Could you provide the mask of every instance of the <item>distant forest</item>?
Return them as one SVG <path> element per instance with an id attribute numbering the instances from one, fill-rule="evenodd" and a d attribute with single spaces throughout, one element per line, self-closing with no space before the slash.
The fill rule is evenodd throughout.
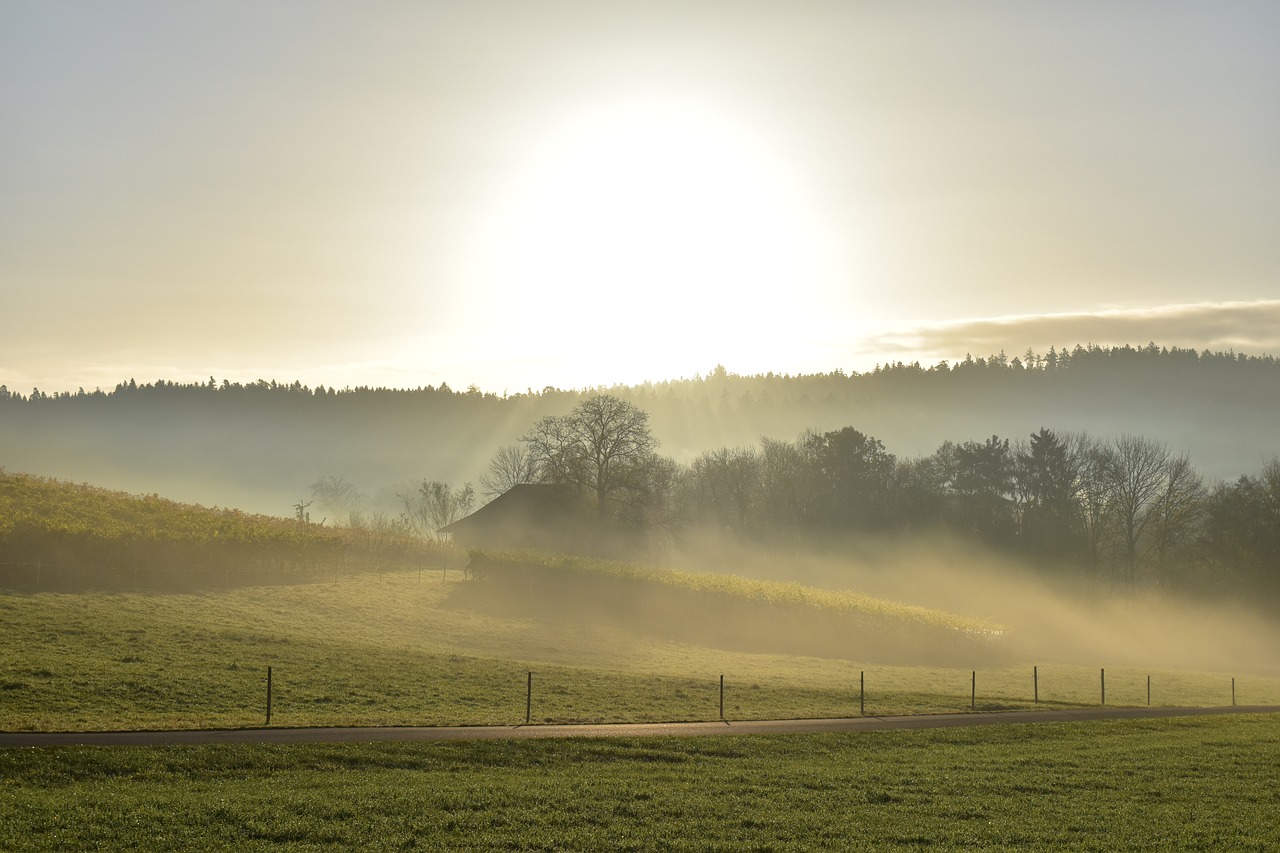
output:
<path id="1" fill-rule="evenodd" d="M 929 457 L 946 442 L 1025 441 L 1043 427 L 1062 435 L 1082 432 L 1101 440 L 1123 435 L 1141 436 L 1191 460 L 1209 484 L 1258 473 L 1280 450 L 1280 364 L 1274 358 L 1150 346 L 1078 347 L 1010 358 L 1003 354 L 929 366 L 893 362 L 864 373 L 736 375 L 718 366 L 703 377 L 579 391 L 548 388 L 501 395 L 446 386 L 399 389 L 363 387 L 339 389 L 273 382 L 139 383 L 132 379 L 109 390 L 21 393 L 0 385 L 0 466 L 16 471 L 288 517 L 321 478 L 340 478 L 358 488 L 374 509 L 397 513 L 403 495 L 427 480 L 451 483 L 478 482 L 498 448 L 515 444 L 540 417 L 563 415 L 596 392 L 607 392 L 645 410 L 660 453 L 685 466 L 710 450 L 759 447 L 762 437 L 793 443 L 806 430 L 818 434 L 850 427 L 878 441 L 898 460 Z"/>

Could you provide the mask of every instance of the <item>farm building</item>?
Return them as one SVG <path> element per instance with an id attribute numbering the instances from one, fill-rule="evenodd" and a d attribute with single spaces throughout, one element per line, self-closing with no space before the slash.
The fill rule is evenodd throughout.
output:
<path id="1" fill-rule="evenodd" d="M 565 552 L 580 552 L 594 540 L 596 516 L 581 493 L 572 486 L 543 484 L 519 484 L 492 500 L 473 513 L 439 530 L 440 534 L 447 534 L 462 547 L 479 547 L 495 549 L 531 549 Z"/>

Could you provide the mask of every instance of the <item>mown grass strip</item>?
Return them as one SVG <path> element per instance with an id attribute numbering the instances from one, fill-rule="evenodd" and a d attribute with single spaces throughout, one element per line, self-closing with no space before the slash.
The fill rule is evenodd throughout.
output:
<path id="1" fill-rule="evenodd" d="M 634 739 L 265 747 L 59 748 L 0 750 L 0 824 L 8 849 L 228 849 L 723 850 L 899 849 L 1099 850 L 1266 850 L 1280 843 L 1280 718 L 1270 716 L 1001 726 L 956 730 L 767 737 Z"/>

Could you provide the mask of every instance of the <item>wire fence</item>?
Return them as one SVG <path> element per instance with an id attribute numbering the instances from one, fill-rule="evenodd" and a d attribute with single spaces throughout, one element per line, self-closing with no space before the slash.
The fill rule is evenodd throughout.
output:
<path id="1" fill-rule="evenodd" d="M 157 679 L 146 683 L 117 666 L 122 682 L 98 686 L 120 696 L 142 689 L 160 705 L 196 715 L 206 693 L 211 698 L 208 721 L 232 725 L 450 724 L 588 722 L 845 717 L 1069 707 L 1247 706 L 1280 704 L 1280 679 L 1215 673 L 1188 673 L 1128 666 L 1092 668 L 1062 664 L 965 668 L 873 667 L 849 670 L 833 664 L 834 678 L 801 680 L 773 671 L 754 671 L 748 663 L 716 675 L 596 673 L 563 666 L 527 670 L 517 662 L 461 658 L 453 655 L 400 658 L 375 672 L 362 671 L 363 663 L 310 659 L 301 652 L 282 660 L 268 645 L 230 679 L 240 686 L 229 690 L 225 676 L 187 672 L 166 688 L 163 663 L 148 671 Z M 148 586 L 149 576 L 101 566 L 0 562 L 0 588 L 25 592 L 71 591 L 85 573 L 96 573 L 96 589 L 116 591 L 173 591 L 176 585 L 195 589 L 238 585 L 371 583 L 393 573 L 390 566 L 354 562 L 307 572 L 232 572 L 196 568 L 174 569 Z M 84 690 L 85 672 L 63 671 L 50 662 L 48 669 L 12 670 L 0 684 L 0 728 L 6 728 L 5 699 L 36 691 Z M 395 579 L 431 582 L 464 578 L 464 560 L 440 559 L 395 567 Z M 366 707 L 347 720 L 343 692 L 359 694 Z M 243 632 L 242 626 L 227 624 L 217 630 Z M 139 665 L 144 651 L 122 661 Z M 67 701 L 93 700 L 88 693 Z"/>
<path id="2" fill-rule="evenodd" d="M 624 684 L 595 673 L 575 673 L 561 668 L 525 669 L 513 664 L 471 667 L 447 677 L 438 670 L 429 673 L 325 671 L 298 662 L 230 668 L 234 673 L 169 673 L 140 667 L 136 674 L 110 676 L 44 669 L 14 670 L 0 678 L 0 731 L 34 731 L 70 728 L 159 729 L 330 726 L 515 725 L 783 719 L 825 719 L 1099 708 L 1280 707 L 1280 682 L 1262 677 L 1202 676 L 1191 686 L 1168 673 L 1144 674 L 1133 668 L 1114 673 L 1099 668 L 1091 676 L 1084 667 L 1058 668 L 1051 689 L 1041 666 L 995 671 L 938 670 L 902 685 L 902 672 L 889 669 L 855 670 L 826 688 L 775 680 L 747 671 L 704 676 L 633 676 Z M 40 709 L 9 704 L 31 688 L 38 688 Z M 453 690 L 441 683 L 446 678 L 466 685 Z M 112 696 L 110 709 L 102 705 L 105 696 Z"/>
<path id="3" fill-rule="evenodd" d="M 517 698 L 517 682 L 523 688 L 520 705 L 523 709 L 523 720 L 509 720 L 517 724 L 549 723 L 580 721 L 562 715 L 566 705 L 594 705 L 580 685 L 576 692 L 555 678 L 537 678 L 531 669 L 510 684 L 509 698 Z M 959 691 L 941 694 L 954 700 L 951 708 L 938 708 L 937 694 L 927 707 L 916 709 L 914 713 L 985 712 L 1041 707 L 1039 666 L 1029 668 L 1028 695 L 1016 696 L 1003 691 L 993 695 L 979 693 L 979 670 L 970 670 L 968 703 Z M 792 718 L 831 719 L 889 715 L 894 716 L 910 715 L 914 712 L 899 690 L 887 690 L 868 677 L 868 670 L 859 671 L 856 692 L 850 690 L 847 714 L 831 715 L 829 706 L 814 714 L 803 714 Z M 744 709 L 738 699 L 758 689 L 758 685 L 736 684 L 721 673 L 716 681 L 708 681 L 699 692 L 707 703 L 701 708 L 691 708 L 687 719 L 731 721 L 754 720 L 762 717 L 731 713 L 735 705 L 740 712 Z M 1157 683 L 1155 707 L 1237 707 L 1237 677 L 1223 675 L 1218 684 L 1201 684 L 1189 695 L 1186 688 Z M 1061 695 L 1043 698 L 1043 707 L 1107 708 L 1106 669 L 1099 668 L 1094 701 L 1081 695 L 1080 684 L 1058 685 Z M 1113 692 L 1111 707 L 1153 707 L 1153 675 L 1145 674 L 1145 701 L 1135 701 L 1132 670 L 1124 675 L 1126 696 L 1118 703 Z M 273 703 L 278 677 L 271 666 L 266 667 L 264 702 L 266 727 L 273 724 Z M 1249 695 L 1250 707 L 1275 707 L 1280 700 L 1267 685 L 1254 685 Z M 277 705 L 276 724 L 307 725 L 306 713 L 303 709 L 292 721 L 281 719 Z M 958 672 L 952 684 L 934 686 L 953 691 L 962 674 Z M 509 714 L 516 703 L 512 701 L 504 710 Z M 610 722 L 631 722 L 635 721 L 609 718 Z M 726 712 L 726 696 L 732 702 Z"/>

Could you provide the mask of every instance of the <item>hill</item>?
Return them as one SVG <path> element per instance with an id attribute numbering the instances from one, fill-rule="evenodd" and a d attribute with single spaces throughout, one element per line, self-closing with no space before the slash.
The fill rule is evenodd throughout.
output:
<path id="1" fill-rule="evenodd" d="M 725 678 L 725 713 L 731 720 L 849 716 L 860 711 L 860 672 L 865 671 L 865 711 L 869 714 L 927 713 L 1099 704 L 1098 657 L 1038 665 L 1038 704 L 1030 659 L 1000 663 L 974 649 L 961 666 L 895 665 L 862 647 L 846 646 L 837 657 L 790 654 L 700 641 L 675 629 L 663 636 L 656 618 L 647 627 L 613 620 L 593 610 L 577 609 L 570 618 L 540 609 L 534 601 L 511 613 L 475 605 L 474 583 L 451 569 L 447 575 L 410 570 L 340 576 L 338 581 L 227 588 L 196 593 L 168 592 L 0 593 L 0 730 L 71 730 L 258 726 L 264 724 L 267 666 L 273 669 L 273 726 L 515 724 L 529 716 L 536 722 L 706 720 L 718 717 L 718 679 Z M 1112 655 L 1105 660 L 1108 705 L 1145 705 L 1148 674 L 1155 705 L 1228 704 L 1234 675 L 1242 705 L 1280 702 L 1280 678 L 1245 669 L 1191 672 L 1156 666 L 1118 665 Z M 525 704 L 532 671 L 532 708 Z"/>
<path id="2" fill-rule="evenodd" d="M 843 589 L 822 589 L 799 584 L 746 578 L 732 574 L 679 571 L 597 559 L 526 552 L 471 551 L 468 569 L 477 582 L 457 591 L 457 599 L 478 610 L 512 616 L 531 613 L 571 621 L 604 622 L 664 641 L 674 640 L 750 652 L 795 654 L 839 659 L 853 657 L 890 662 L 962 663 L 979 659 L 991 662 L 1005 654 L 1003 626 L 934 609 L 903 604 Z"/>
<path id="3" fill-rule="evenodd" d="M 195 589 L 297 582 L 374 570 L 446 566 L 451 550 L 446 543 L 422 541 L 391 529 L 337 528 L 121 493 L 0 470 L 0 587 L 32 591 Z M 846 591 L 834 591 L 718 573 L 690 573 L 610 561 L 539 553 L 473 550 L 466 565 L 473 580 L 454 594 L 456 606 L 507 614 L 533 613 L 578 622 L 607 622 L 665 640 L 675 639 L 756 651 L 845 656 L 850 650 L 884 659 L 989 656 L 1002 631 L 986 623 L 930 609 L 897 604 Z"/>
<path id="4" fill-rule="evenodd" d="M 435 547 L 410 548 L 399 538 L 379 552 L 360 530 L 338 530 L 12 474 L 0 474 L 0 564 L 0 609 L 6 629 L 0 640 L 0 724 L 6 730 L 259 725 L 266 667 L 274 668 L 277 724 L 507 723 L 523 717 L 527 673 L 536 674 L 536 720 L 548 721 L 714 719 L 718 675 L 730 684 L 726 712 L 738 718 L 840 716 L 857 706 L 860 668 L 866 670 L 869 713 L 1032 707 L 1036 701 L 1089 705 L 1097 694 L 1097 660 L 1107 662 L 1108 703 L 1142 704 L 1144 678 L 1154 674 L 1156 703 L 1209 704 L 1223 700 L 1235 674 L 1253 673 L 1241 682 L 1241 702 L 1274 701 L 1277 682 L 1272 668 L 1249 661 L 1242 649 L 1272 648 L 1272 635 L 1240 622 L 1236 638 L 1226 625 L 1205 623 L 1205 614 L 1099 609 L 1096 626 L 1060 610 L 1059 619 L 1096 635 L 1097 646 L 1071 648 L 1066 633 L 1044 646 L 1021 634 L 1045 614 L 1024 604 L 1015 631 L 935 607 L 914 606 L 851 591 L 581 558 L 514 552 L 473 552 L 469 579 Z M 1196 656 L 1168 641 L 1171 634 L 1194 639 L 1198 625 L 1219 645 Z M 1238 669 L 1191 674 L 1172 670 L 1190 665 L 1216 670 L 1221 659 Z M 1152 641 L 1147 648 L 1124 638 L 1124 626 Z M 45 574 L 33 585 L 27 561 L 34 557 Z M 90 562 L 67 565 L 44 563 L 62 554 Z M 1038 694 L 1032 694 L 1030 659 L 1039 664 Z"/>
<path id="5" fill-rule="evenodd" d="M 180 589 L 296 581 L 341 571 L 366 571 L 390 565 L 437 564 L 443 557 L 439 543 L 425 543 L 393 530 L 370 528 L 328 528 L 306 522 L 175 502 L 155 495 L 137 495 L 0 470 L 0 585 L 25 590 L 143 588 Z"/>
<path id="6" fill-rule="evenodd" d="M 540 417 L 565 413 L 590 392 L 550 389 L 503 395 L 430 386 L 411 390 L 364 388 L 338 390 L 264 381 L 241 384 L 211 380 L 201 384 L 123 382 L 111 391 L 18 394 L 0 386 L 0 466 L 183 500 L 208 500 L 257 512 L 284 516 L 320 476 L 344 476 L 384 511 L 397 511 L 397 495 L 424 478 L 458 483 L 477 480 L 497 448 L 513 443 Z M 1280 364 L 1275 359 L 1149 347 L 1085 348 L 1012 358 L 999 355 L 940 365 L 892 364 L 864 374 L 737 376 L 719 367 L 704 377 L 607 389 L 647 411 L 662 452 L 682 463 L 709 449 L 756 445 L 762 436 L 791 440 L 802 431 L 855 426 L 901 458 L 930 454 L 945 441 L 1026 436 L 1043 426 L 1060 431 L 1083 430 L 1100 437 L 1126 433 L 1142 435 L 1188 454 L 1211 481 L 1253 472 L 1279 451 L 1273 426 L 1280 418 Z"/>

